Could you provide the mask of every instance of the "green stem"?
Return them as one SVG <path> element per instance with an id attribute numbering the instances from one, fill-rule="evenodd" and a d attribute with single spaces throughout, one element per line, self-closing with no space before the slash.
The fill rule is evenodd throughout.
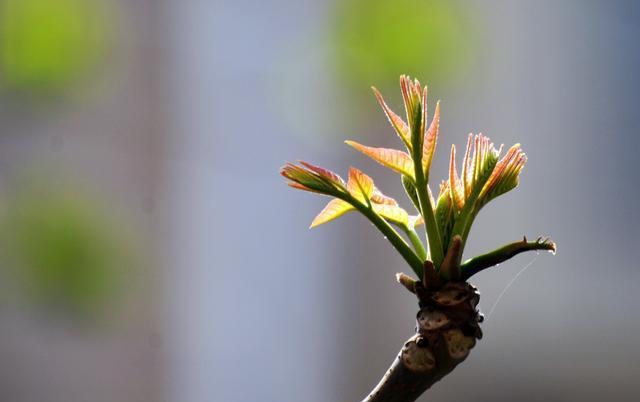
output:
<path id="1" fill-rule="evenodd" d="M 444 254 L 440 235 L 433 211 L 433 207 L 427 191 L 427 185 L 423 173 L 417 174 L 423 169 L 420 167 L 416 169 L 416 184 L 418 197 L 420 202 L 421 212 L 425 222 L 425 226 L 431 259 L 435 266 L 439 268 L 444 258 Z"/>
<path id="2" fill-rule="evenodd" d="M 472 206 L 465 216 L 464 224 L 462 228 L 460 233 L 455 232 L 454 228 L 454 233 L 460 234 L 462 238 L 463 249 L 467 240 L 474 221 L 480 211 L 481 207 L 476 208 L 475 204 L 478 197 L 474 197 Z"/>
<path id="3" fill-rule="evenodd" d="M 425 226 L 431 259 L 435 266 L 439 268 L 444 258 L 444 254 L 440 235 L 430 198 L 428 194 L 427 183 L 422 166 L 422 147 L 416 152 L 417 146 L 412 151 L 412 158 L 414 161 L 414 165 L 416 184 L 416 190 L 420 206 L 421 213 L 425 221 Z"/>
<path id="4" fill-rule="evenodd" d="M 477 200 L 482 187 L 484 183 L 483 181 L 482 186 L 478 185 L 473 191 L 469 198 L 465 202 L 465 204 L 455 223 L 452 231 L 452 235 L 460 235 L 462 240 L 462 250 L 464 247 L 473 223 L 482 206 L 478 207 L 476 205 Z"/>
<path id="5" fill-rule="evenodd" d="M 425 222 L 425 226 L 430 257 L 436 268 L 438 269 L 444 258 L 444 252 L 438 227 L 435 217 L 432 204 L 429 196 L 427 187 L 428 177 L 425 177 L 425 173 L 422 164 L 423 146 L 424 134 L 423 132 L 425 126 L 420 123 L 425 121 L 426 116 L 422 116 L 422 106 L 418 105 L 414 112 L 415 116 L 412 122 L 412 145 L 411 154 L 414 164 L 414 169 L 416 190 L 420 206 L 420 211 Z"/>
<path id="6" fill-rule="evenodd" d="M 349 195 L 342 195 L 341 198 L 352 205 L 372 222 L 382 233 L 393 246 L 401 255 L 420 279 L 422 277 L 423 263 L 421 259 L 416 254 L 401 236 L 397 233 L 393 227 L 367 205 L 363 204 L 351 196 Z"/>
<path id="7" fill-rule="evenodd" d="M 472 276 L 483 270 L 496 265 L 509 259 L 522 252 L 533 250 L 546 250 L 555 252 L 557 246 L 553 242 L 539 238 L 533 242 L 527 242 L 525 237 L 522 241 L 511 243 L 488 253 L 466 260 L 461 266 L 461 270 L 462 280 L 466 281 Z"/>
<path id="8" fill-rule="evenodd" d="M 406 226 L 401 228 L 407 235 L 417 254 L 419 258 L 423 260 L 423 261 L 427 259 L 427 252 L 422 242 L 417 234 L 415 230 Z"/>

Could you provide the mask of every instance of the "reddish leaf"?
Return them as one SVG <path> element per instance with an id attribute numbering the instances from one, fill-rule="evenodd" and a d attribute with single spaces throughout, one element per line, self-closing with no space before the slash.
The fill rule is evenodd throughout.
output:
<path id="1" fill-rule="evenodd" d="M 518 185 L 519 175 L 526 162 L 526 156 L 520 148 L 520 144 L 516 144 L 508 150 L 506 154 L 496 165 L 491 175 L 485 184 L 481 192 L 480 197 L 484 203 L 514 188 Z"/>
<path id="2" fill-rule="evenodd" d="M 428 177 L 429 173 L 436 147 L 439 132 L 440 112 L 440 102 L 438 101 L 435 109 L 434 116 L 429 127 L 429 128 L 425 134 L 425 138 L 423 144 L 423 153 L 422 160 L 423 168 L 425 172 L 425 176 Z"/>
<path id="3" fill-rule="evenodd" d="M 382 108 L 389 121 L 395 130 L 396 132 L 408 149 L 411 149 L 411 145 L 410 132 L 408 125 L 403 121 L 401 117 L 396 114 L 388 107 L 383 98 L 380 92 L 374 87 L 371 87 L 378 102 Z"/>
<path id="4" fill-rule="evenodd" d="M 361 171 L 353 167 L 349 168 L 349 176 L 347 184 L 347 189 L 351 195 L 360 201 L 364 203 L 368 203 L 368 201 L 371 197 L 374 191 L 374 183 L 372 179 Z"/>
<path id="5" fill-rule="evenodd" d="M 416 122 L 412 122 L 415 112 L 417 112 L 416 108 L 420 106 L 422 92 L 420 84 L 417 79 L 412 80 L 406 75 L 401 75 L 400 80 L 401 90 L 407 116 L 407 121 L 410 127 Z"/>
<path id="6" fill-rule="evenodd" d="M 471 174 L 470 170 L 471 166 L 471 151 L 473 138 L 473 134 L 469 133 L 463 161 L 462 172 L 462 179 L 465 196 L 465 200 L 471 193 L 472 181 L 470 176 Z"/>
<path id="7" fill-rule="evenodd" d="M 376 188 L 374 188 L 374 191 L 371 198 L 371 201 L 378 204 L 382 204 L 393 205 L 397 206 L 398 204 L 396 200 L 383 194 Z"/>
<path id="8" fill-rule="evenodd" d="M 451 199 L 453 200 L 457 210 L 461 210 L 463 208 L 465 201 L 464 196 L 464 192 L 462 184 L 460 181 L 456 168 L 455 153 L 455 145 L 452 145 L 451 152 L 449 168 L 449 186 L 451 194 Z"/>
<path id="9" fill-rule="evenodd" d="M 345 183 L 338 175 L 323 168 L 318 167 L 305 162 L 300 162 L 300 165 L 289 163 L 282 167 L 280 173 L 290 181 L 288 185 L 297 189 L 319 193 L 327 195 L 337 195 L 346 191 Z"/>
<path id="10" fill-rule="evenodd" d="M 394 149 L 369 147 L 353 141 L 345 141 L 345 143 L 366 155 L 382 165 L 391 169 L 401 174 L 406 175 L 412 178 L 414 177 L 414 171 L 413 162 L 409 155 L 402 151 Z"/>
<path id="11" fill-rule="evenodd" d="M 327 179 L 339 185 L 343 186 L 345 185 L 344 181 L 340 176 L 329 170 L 309 163 L 304 161 L 297 161 L 301 164 L 306 167 L 310 170 Z"/>
<path id="12" fill-rule="evenodd" d="M 317 192 L 317 191 L 303 185 L 299 183 L 295 182 L 291 182 L 287 183 L 287 185 L 293 188 L 298 189 L 305 191 L 313 192 Z"/>

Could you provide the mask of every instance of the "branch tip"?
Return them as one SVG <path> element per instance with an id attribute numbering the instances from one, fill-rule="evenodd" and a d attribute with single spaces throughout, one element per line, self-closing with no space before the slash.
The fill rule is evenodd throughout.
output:
<path id="1" fill-rule="evenodd" d="M 526 236 L 523 236 L 523 240 L 508 244 L 502 247 L 490 252 L 470 259 L 464 262 L 461 267 L 462 280 L 468 280 L 470 277 L 483 270 L 499 264 L 525 251 L 533 251 L 546 250 L 554 254 L 556 251 L 556 244 L 547 237 L 540 236 L 534 241 L 527 241 Z"/>
<path id="2" fill-rule="evenodd" d="M 433 263 L 429 259 L 423 263 L 423 276 L 422 280 L 424 289 L 432 289 L 439 288 L 442 284 L 440 277 L 436 271 Z"/>
<path id="3" fill-rule="evenodd" d="M 416 293 L 415 287 L 416 283 L 416 281 L 412 278 L 405 274 L 400 272 L 401 273 L 396 273 L 396 281 L 404 287 L 410 292 L 414 294 Z"/>

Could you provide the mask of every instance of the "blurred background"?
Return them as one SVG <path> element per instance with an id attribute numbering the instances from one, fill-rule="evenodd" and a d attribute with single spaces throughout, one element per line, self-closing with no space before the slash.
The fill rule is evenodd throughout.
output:
<path id="1" fill-rule="evenodd" d="M 468 132 L 482 132 L 499 144 L 520 142 L 530 158 L 518 189 L 485 207 L 471 232 L 466 258 L 526 236 L 550 235 L 560 246 L 557 255 L 522 255 L 474 279 L 482 292 L 481 309 L 492 312 L 484 324 L 485 336 L 465 363 L 420 399 L 434 401 L 562 401 L 637 400 L 640 319 L 637 258 L 640 182 L 637 170 L 640 92 L 640 4 L 632 1 L 368 0 L 315 1 L 95 0 L 0 0 L 0 400 L 10 402 L 129 402 L 357 401 L 376 384 L 414 327 L 415 300 L 395 283 L 394 273 L 410 269 L 364 218 L 355 214 L 309 232 L 307 226 L 327 200 L 287 189 L 277 171 L 286 160 L 306 159 L 344 174 L 351 164 L 367 171 L 385 193 L 403 198 L 399 178 L 341 144 L 345 138 L 376 146 L 400 146 L 368 88 L 376 84 L 396 111 L 402 106 L 397 77 L 406 72 L 428 84 L 431 100 L 442 99 L 441 137 L 432 178 L 444 177 L 450 142 L 462 148 Z M 527 264 L 531 264 L 494 305 L 501 292 Z"/>

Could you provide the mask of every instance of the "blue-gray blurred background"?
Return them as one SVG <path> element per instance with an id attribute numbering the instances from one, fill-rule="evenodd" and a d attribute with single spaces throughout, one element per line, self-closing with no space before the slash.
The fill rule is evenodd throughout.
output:
<path id="1" fill-rule="evenodd" d="M 401 106 L 397 77 L 408 72 L 429 85 L 431 100 L 442 99 L 441 137 L 433 177 L 444 177 L 449 143 L 462 147 L 469 132 L 483 132 L 499 144 L 521 142 L 529 157 L 519 188 L 484 208 L 472 231 L 466 257 L 526 236 L 549 235 L 558 243 L 558 255 L 523 255 L 477 277 L 483 311 L 493 310 L 484 325 L 485 336 L 464 364 L 420 400 L 436 401 L 637 401 L 640 319 L 637 260 L 640 182 L 637 170 L 640 124 L 640 4 L 632 1 L 296 0 L 186 0 L 1 0 L 0 11 L 0 400 L 10 402 L 148 402 L 357 401 L 377 382 L 414 326 L 415 301 L 394 282 L 394 273 L 410 269 L 364 218 L 354 214 L 311 231 L 306 228 L 326 200 L 286 188 L 277 171 L 286 160 L 305 159 L 344 173 L 350 164 L 367 171 L 385 193 L 403 197 L 397 177 L 341 144 L 347 138 L 378 146 L 400 146 L 368 89 L 376 84 L 396 110 Z M 493 305 L 507 284 L 529 263 L 497 304 Z"/>

